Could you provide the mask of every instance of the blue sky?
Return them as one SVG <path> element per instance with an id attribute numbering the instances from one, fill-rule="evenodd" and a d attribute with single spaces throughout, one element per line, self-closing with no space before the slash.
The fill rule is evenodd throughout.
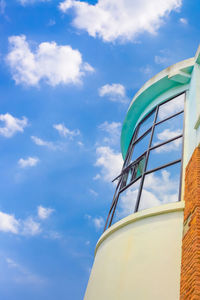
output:
<path id="1" fill-rule="evenodd" d="M 131 99 L 144 82 L 164 68 L 178 61 L 194 56 L 199 43 L 200 29 L 199 23 L 200 11 L 199 1 L 179 0 L 117 0 L 82 1 L 70 0 L 0 0 L 0 76 L 1 100 L 0 121 L 0 191 L 0 294 L 2 300 L 31 299 L 56 299 L 79 300 L 83 298 L 93 261 L 95 245 L 102 232 L 104 223 L 113 195 L 114 187 L 111 181 L 120 171 L 122 160 L 120 152 L 120 134 L 121 126 Z"/>

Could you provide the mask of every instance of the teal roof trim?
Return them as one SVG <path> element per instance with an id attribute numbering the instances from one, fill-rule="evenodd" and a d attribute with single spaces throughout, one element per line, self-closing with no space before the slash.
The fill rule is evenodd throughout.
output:
<path id="1" fill-rule="evenodd" d="M 175 90 L 184 86 L 184 79 L 183 81 L 184 74 L 191 74 L 193 68 L 194 62 L 194 58 L 193 58 L 180 62 L 166 69 L 159 73 L 147 82 L 138 92 L 133 99 L 130 105 L 125 119 L 122 127 L 121 138 L 121 149 L 123 158 L 125 158 L 132 136 L 134 130 L 140 117 L 149 104 L 153 102 L 157 97 L 171 89 Z M 188 75 L 184 78 L 187 78 L 187 84 L 189 80 Z"/>

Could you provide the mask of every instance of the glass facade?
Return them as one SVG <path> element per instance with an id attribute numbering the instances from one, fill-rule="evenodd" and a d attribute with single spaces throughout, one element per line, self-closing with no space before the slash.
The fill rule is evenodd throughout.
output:
<path id="1" fill-rule="evenodd" d="M 135 212 L 167 203 L 179 201 L 181 172 L 183 133 L 184 105 L 185 94 L 184 93 L 158 105 L 137 125 L 128 149 L 121 174 L 117 177 L 118 181 L 109 213 L 106 222 L 105 229 L 121 219 Z"/>

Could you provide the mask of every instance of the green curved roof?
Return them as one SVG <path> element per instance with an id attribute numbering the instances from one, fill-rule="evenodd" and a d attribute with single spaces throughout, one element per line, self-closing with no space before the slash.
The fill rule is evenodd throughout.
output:
<path id="1" fill-rule="evenodd" d="M 129 145 L 134 130 L 138 120 L 145 109 L 154 99 L 158 97 L 162 94 L 173 88 L 177 88 L 189 83 L 195 60 L 195 58 L 188 59 L 175 64 L 165 69 L 153 77 L 143 85 L 141 89 L 137 92 L 132 101 L 130 105 L 125 119 L 123 123 L 121 135 L 121 149 L 123 158 L 125 158 Z"/>

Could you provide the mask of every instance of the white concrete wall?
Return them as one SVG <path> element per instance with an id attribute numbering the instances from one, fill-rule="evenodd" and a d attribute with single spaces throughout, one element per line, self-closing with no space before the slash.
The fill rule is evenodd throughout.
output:
<path id="1" fill-rule="evenodd" d="M 97 251 L 84 300 L 179 300 L 179 295 L 181 256 L 182 231 L 183 227 L 183 202 L 164 205 L 153 209 L 149 209 L 132 215 L 125 218 L 114 225 L 104 233 L 97 245 Z"/>

